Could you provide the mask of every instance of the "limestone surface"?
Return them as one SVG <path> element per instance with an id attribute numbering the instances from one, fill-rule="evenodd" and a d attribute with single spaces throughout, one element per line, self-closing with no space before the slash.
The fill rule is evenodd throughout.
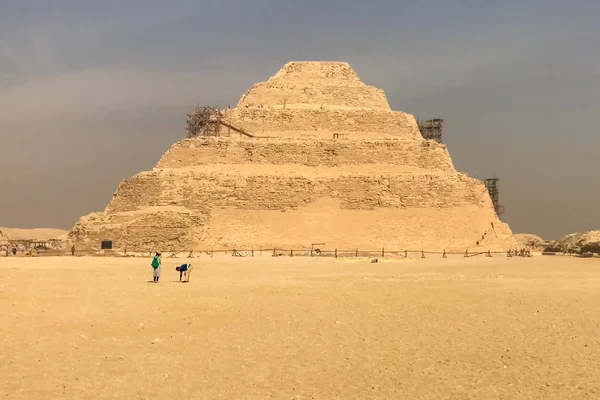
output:
<path id="1" fill-rule="evenodd" d="M 266 248 L 305 249 L 315 244 L 328 249 L 459 251 L 504 251 L 517 245 L 509 227 L 498 219 L 484 184 L 455 170 L 445 145 L 422 139 L 413 115 L 391 110 L 383 91 L 363 83 L 347 63 L 293 62 L 287 64 L 268 81 L 254 85 L 240 100 L 237 107 L 224 112 L 224 121 L 256 136 L 252 138 L 225 131 L 221 137 L 185 139 L 173 145 L 160 160 L 155 168 L 122 181 L 105 211 L 81 217 L 68 237 L 80 247 L 99 248 L 101 240 L 112 240 L 115 248 L 136 251 L 168 251 Z"/>
<path id="2" fill-rule="evenodd" d="M 292 62 L 287 64 L 268 81 L 256 84 L 241 98 L 236 108 L 227 111 L 226 119 L 235 125 L 261 136 L 295 138 L 308 137 L 332 139 L 333 134 L 346 138 L 362 139 L 366 138 L 399 137 L 416 139 L 421 136 L 414 116 L 401 112 L 391 110 L 384 92 L 377 88 L 364 84 L 353 69 L 347 63 L 333 62 Z"/>
<path id="3" fill-rule="evenodd" d="M 553 252 L 578 253 L 592 252 L 593 253 L 600 253 L 600 231 L 598 230 L 597 230 L 568 234 L 562 237 L 548 245 L 545 250 Z"/>

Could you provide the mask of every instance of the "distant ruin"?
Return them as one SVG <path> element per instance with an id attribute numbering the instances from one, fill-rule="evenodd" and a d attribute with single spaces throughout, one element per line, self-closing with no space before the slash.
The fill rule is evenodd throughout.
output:
<path id="1" fill-rule="evenodd" d="M 447 251 L 472 249 L 505 251 L 516 246 L 510 228 L 499 219 L 485 184 L 456 171 L 446 148 L 441 142 L 441 120 L 431 120 L 431 140 L 423 139 L 423 128 L 412 115 L 390 109 L 384 91 L 363 83 L 348 64 L 341 62 L 290 62 L 267 81 L 256 84 L 242 97 L 235 108 L 199 107 L 187 116 L 187 138 L 173 145 L 162 157 L 155 168 L 122 181 L 105 211 L 82 217 L 69 234 L 69 239 L 80 248 L 99 249 L 102 241 L 111 240 L 113 248 L 156 250 L 269 247 L 286 249 L 311 248 L 311 244 L 320 243 L 329 248 L 379 248 Z"/>
<path id="2" fill-rule="evenodd" d="M 36 229 L 22 229 L 6 228 L 2 227 L 0 230 L 0 255 L 8 256 L 10 254 L 16 255 L 19 254 L 44 254 L 61 248 L 64 237 L 67 235 L 67 232 L 57 229 L 46 229 L 42 228 Z"/>

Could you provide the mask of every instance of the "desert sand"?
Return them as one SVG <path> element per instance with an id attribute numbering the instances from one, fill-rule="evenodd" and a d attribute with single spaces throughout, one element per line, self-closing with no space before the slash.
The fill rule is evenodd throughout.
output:
<path id="1" fill-rule="evenodd" d="M 235 258 L 234 257 L 196 258 L 190 284 L 179 284 L 175 265 L 191 260 L 164 258 L 161 282 L 152 284 L 150 258 L 88 258 L 84 257 L 0 258 L 0 338 L 0 398 L 13 399 L 391 399 L 597 399 L 600 395 L 600 260 L 566 257 L 494 258 L 436 258 L 380 261 L 277 257 Z"/>

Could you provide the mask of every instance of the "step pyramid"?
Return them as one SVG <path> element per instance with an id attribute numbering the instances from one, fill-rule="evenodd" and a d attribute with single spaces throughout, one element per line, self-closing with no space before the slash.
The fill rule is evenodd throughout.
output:
<path id="1" fill-rule="evenodd" d="M 102 240 L 112 240 L 113 248 L 134 251 L 174 251 L 265 248 L 305 249 L 316 243 L 328 249 L 379 249 L 419 251 L 503 251 L 517 246 L 509 226 L 498 219 L 484 183 L 455 170 L 447 149 L 443 144 L 423 139 L 413 115 L 391 109 L 383 91 L 364 83 L 346 62 L 290 62 L 266 82 L 255 84 L 240 100 L 236 107 L 222 111 L 222 119 L 227 126 L 219 137 L 194 137 L 175 143 L 162 157 L 155 168 L 122 181 L 105 211 L 81 217 L 69 234 L 70 240 L 80 248 L 98 249 Z"/>

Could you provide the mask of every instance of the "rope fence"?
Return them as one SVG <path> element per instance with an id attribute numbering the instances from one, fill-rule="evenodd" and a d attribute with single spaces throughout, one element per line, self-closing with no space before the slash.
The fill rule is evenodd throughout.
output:
<path id="1" fill-rule="evenodd" d="M 322 257 L 345 258 L 424 258 L 437 257 L 446 258 L 450 256 L 461 256 L 465 258 L 502 256 L 511 257 L 532 257 L 529 249 L 501 251 L 471 251 L 467 249 L 463 251 L 449 251 L 445 250 L 439 251 L 414 250 L 364 249 L 357 248 L 351 249 L 331 249 L 309 248 L 300 249 L 266 248 L 254 248 L 204 249 L 172 249 L 162 252 L 163 258 L 187 258 L 210 257 L 228 255 L 235 257 L 262 257 L 266 256 L 277 257 Z M 109 257 L 152 257 L 157 250 L 141 249 L 107 249 L 103 250 L 86 248 L 78 248 L 74 246 L 69 249 L 42 249 L 38 250 L 26 249 L 16 249 L 7 247 L 0 252 L 0 256 L 86 256 Z"/>

